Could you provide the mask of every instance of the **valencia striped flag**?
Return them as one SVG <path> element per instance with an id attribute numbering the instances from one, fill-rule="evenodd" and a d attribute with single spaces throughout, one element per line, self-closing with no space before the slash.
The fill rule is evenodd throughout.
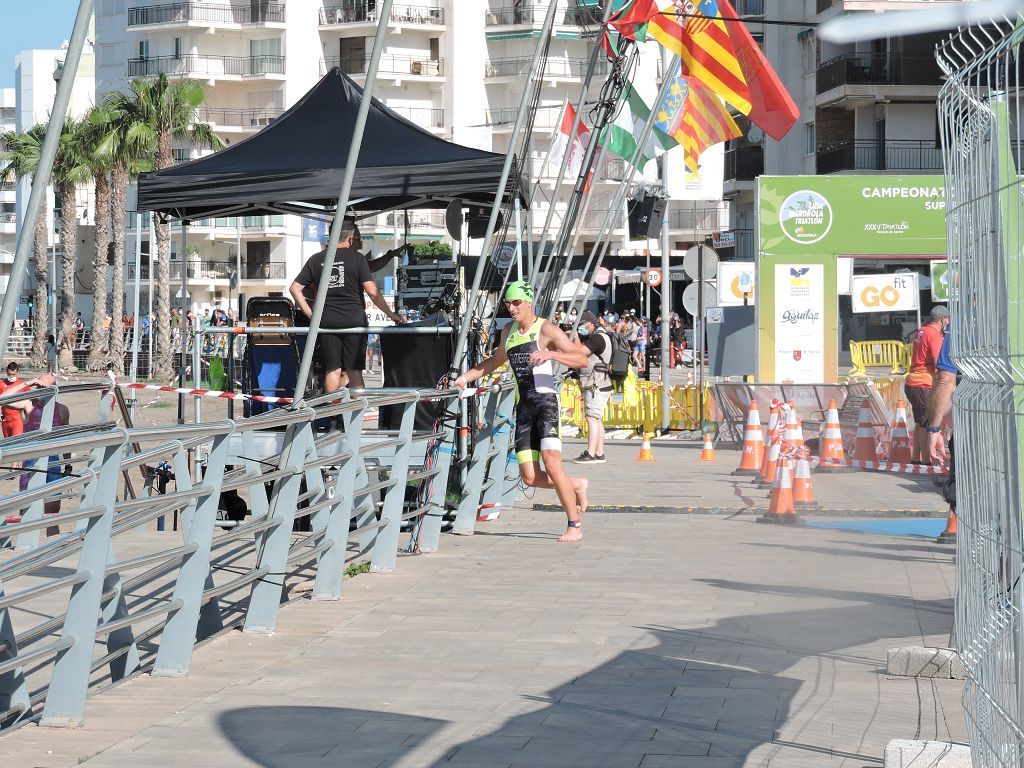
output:
<path id="1" fill-rule="evenodd" d="M 664 100 L 658 105 L 656 115 L 656 127 L 676 140 L 684 149 L 684 162 L 688 171 L 695 174 L 699 172 L 698 163 L 699 157 L 708 147 L 742 135 L 742 131 L 719 98 L 693 79 L 677 75 L 671 84 Z"/>

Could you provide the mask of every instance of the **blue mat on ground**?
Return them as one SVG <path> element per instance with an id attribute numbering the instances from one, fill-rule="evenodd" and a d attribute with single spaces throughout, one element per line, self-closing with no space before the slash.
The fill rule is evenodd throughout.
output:
<path id="1" fill-rule="evenodd" d="M 945 528 L 946 518 L 913 518 L 911 519 L 874 519 L 852 520 L 806 520 L 806 525 L 809 527 L 885 535 L 912 536 L 935 539 Z"/>

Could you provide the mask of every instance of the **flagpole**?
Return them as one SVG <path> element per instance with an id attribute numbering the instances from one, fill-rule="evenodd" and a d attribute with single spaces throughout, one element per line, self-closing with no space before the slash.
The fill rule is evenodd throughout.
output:
<path id="1" fill-rule="evenodd" d="M 672 293 L 669 228 L 669 204 L 666 203 L 663 215 L 661 238 L 662 297 L 661 304 L 661 361 L 660 372 L 662 417 L 661 428 L 663 433 L 668 432 L 671 425 L 670 402 L 670 387 L 669 376 L 671 371 L 670 332 L 670 317 L 672 305 Z M 662 168 L 662 185 L 668 195 L 669 162 L 667 153 L 663 155 Z M 667 78 L 669 74 L 669 53 L 667 49 L 662 48 L 663 77 Z"/>
<path id="2" fill-rule="evenodd" d="M 637 170 L 637 164 L 652 133 L 658 105 L 663 101 L 673 80 L 669 73 L 680 65 L 680 57 L 674 54 L 668 68 L 663 73 L 662 82 L 654 106 L 650 109 L 623 180 L 616 191 L 612 204 L 607 211 L 601 228 L 599 237 L 593 246 L 584 272 L 584 276 L 596 273 L 601 266 L 607 251 L 612 218 L 616 210 L 620 209 L 625 199 L 625 193 L 631 184 Z M 579 316 L 588 299 L 593 287 L 591 281 L 583 295 L 577 317 L 577 326 Z M 582 285 L 578 285 L 573 301 L 569 304 L 570 310 L 575 305 Z M 595 265 L 594 257 L 599 252 Z"/>
<path id="3" fill-rule="evenodd" d="M 530 279 L 532 283 L 551 265 L 551 255 L 545 260 L 545 252 L 555 207 L 568 165 L 570 153 L 566 151 L 563 156 L 553 190 L 548 210 L 538 243 L 537 260 L 534 271 Z M 582 120 L 583 107 L 593 79 L 601 49 L 600 43 L 595 43 L 577 103 L 576 113 L 569 136 L 571 140 L 575 138 Z M 611 16 L 613 3 L 609 2 L 606 6 L 599 35 L 603 33 Z M 581 172 L 589 172 L 588 160 L 592 155 L 592 149 L 587 147 L 588 154 L 582 165 Z M 596 138 L 597 125 L 594 125 L 591 134 L 592 139 Z M 567 207 L 566 218 L 569 218 L 570 208 Z M 566 219 L 561 223 L 564 228 Z M 576 189 L 570 195 L 570 201 Z M 546 269 L 541 269 L 542 263 Z"/>

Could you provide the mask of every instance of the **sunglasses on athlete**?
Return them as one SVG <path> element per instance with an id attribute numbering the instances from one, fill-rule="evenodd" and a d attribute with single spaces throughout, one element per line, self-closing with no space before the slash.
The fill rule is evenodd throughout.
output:
<path id="1" fill-rule="evenodd" d="M 509 300 L 505 299 L 507 300 L 503 300 L 506 306 L 512 306 L 516 307 L 520 306 L 523 302 L 523 300 L 517 299 Z"/>

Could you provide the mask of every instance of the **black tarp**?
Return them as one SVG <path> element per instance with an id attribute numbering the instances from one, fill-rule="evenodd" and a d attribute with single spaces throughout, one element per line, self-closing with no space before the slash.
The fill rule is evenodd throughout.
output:
<path id="1" fill-rule="evenodd" d="M 363 90 L 335 67 L 303 98 L 262 131 L 215 154 L 182 165 L 141 175 L 138 184 L 139 209 L 159 211 L 180 219 L 281 212 L 314 213 L 318 210 L 333 210 L 342 180 Z M 452 198 L 460 197 L 467 203 L 492 204 L 505 156 L 450 143 L 413 124 L 374 99 L 371 103 L 351 194 L 350 208 L 365 211 L 386 210 L 402 206 L 444 208 Z M 504 201 L 512 199 L 507 190 Z"/>

